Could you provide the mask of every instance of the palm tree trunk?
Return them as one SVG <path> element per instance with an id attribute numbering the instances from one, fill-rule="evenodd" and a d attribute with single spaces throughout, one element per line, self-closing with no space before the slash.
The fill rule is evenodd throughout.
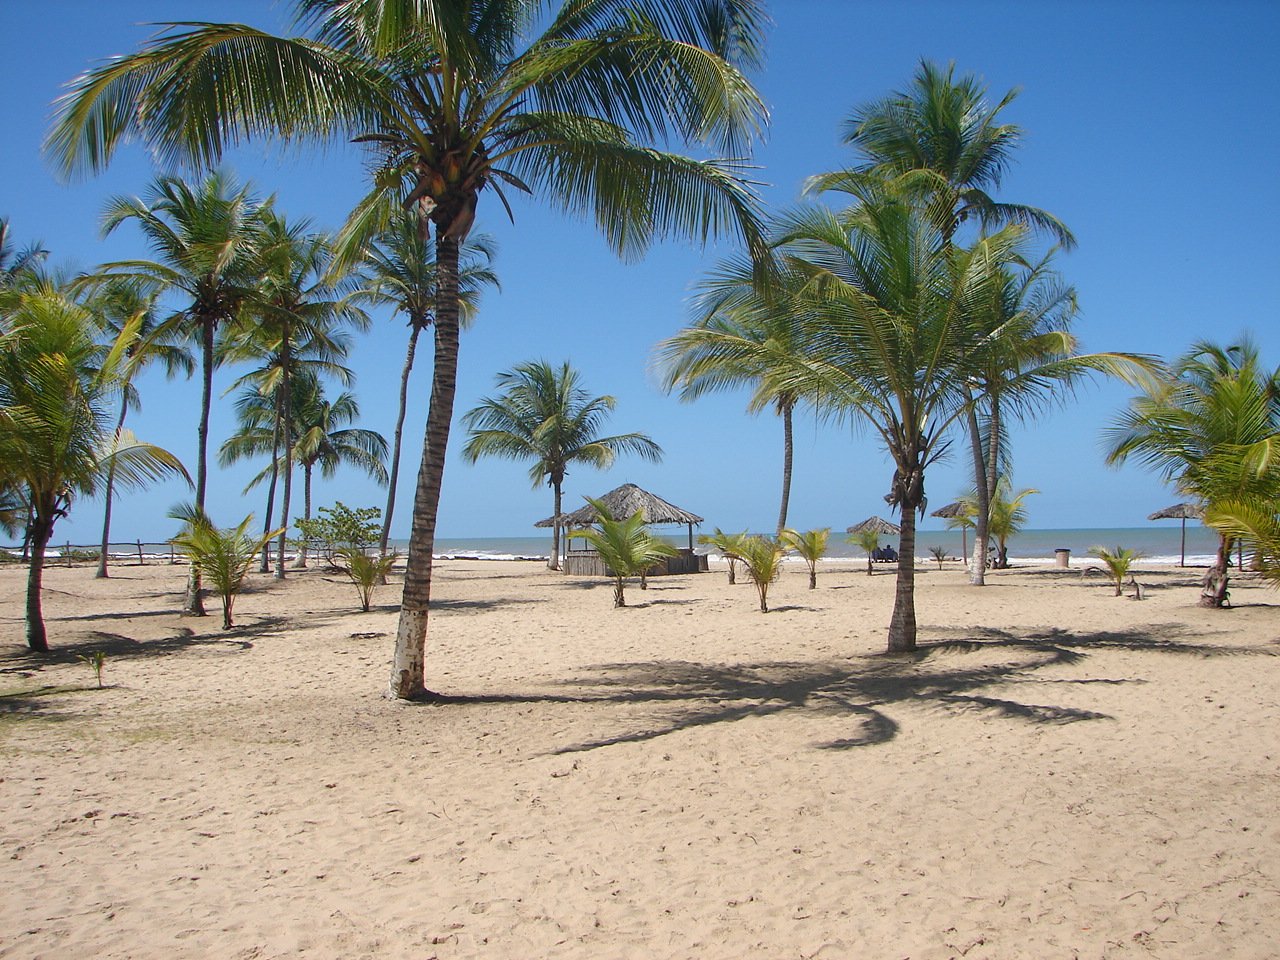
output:
<path id="1" fill-rule="evenodd" d="M 792 477 L 793 457 L 793 417 L 794 403 L 787 401 L 780 405 L 780 411 L 783 422 L 784 434 L 783 475 L 780 509 L 775 536 L 779 536 L 786 526 Z"/>
<path id="2" fill-rule="evenodd" d="M 277 396 L 275 417 L 273 428 L 272 460 L 266 507 L 264 512 L 265 520 L 263 531 L 264 538 L 272 529 L 271 524 L 274 510 L 274 506 L 279 470 L 279 452 L 281 421 L 280 416 L 281 397 Z M 264 539 L 259 571 L 262 575 L 270 571 L 270 546 L 268 541 Z"/>
<path id="3" fill-rule="evenodd" d="M 914 599 L 914 556 L 916 536 L 917 509 L 924 499 L 924 469 L 920 452 L 912 445 L 904 445 L 905 449 L 896 458 L 901 466 L 895 471 L 890 502 L 897 507 L 901 516 L 899 553 L 894 607 L 890 621 L 887 652 L 906 652 L 916 649 L 917 626 Z"/>
<path id="4" fill-rule="evenodd" d="M 624 590 L 625 586 L 624 577 L 615 577 L 614 594 L 614 608 L 626 607 Z"/>
<path id="5" fill-rule="evenodd" d="M 553 521 L 553 549 L 549 568 L 556 571 L 560 570 L 561 527 L 558 521 Z M 560 482 L 553 481 L 553 495 L 554 507 L 553 518 L 559 518 L 562 508 L 562 488 Z"/>
<path id="6" fill-rule="evenodd" d="M 917 627 L 914 603 L 914 555 L 916 535 L 916 505 L 903 501 L 901 505 L 901 527 L 895 599 L 889 631 L 887 648 L 889 652 L 903 652 L 916 650 Z"/>
<path id="7" fill-rule="evenodd" d="M 53 523 L 37 516 L 31 524 L 31 550 L 28 574 L 28 584 L 26 600 L 26 632 L 29 649 L 34 652 L 45 653 L 49 651 L 45 625 L 42 613 L 42 582 L 46 548 L 52 533 Z"/>
<path id="8" fill-rule="evenodd" d="M 195 498 L 195 505 L 199 513 L 204 513 L 207 484 L 207 453 L 214 359 L 214 334 L 215 320 L 203 316 L 200 320 L 202 389 L 200 418 L 198 430 L 197 472 Z M 206 616 L 201 593 L 201 574 L 196 564 L 190 564 L 186 596 L 184 600 L 183 616 Z"/>
<path id="9" fill-rule="evenodd" d="M 1228 571 L 1232 542 L 1226 535 L 1220 535 L 1218 548 L 1214 563 L 1203 578 L 1201 595 L 1197 605 L 1205 607 L 1220 608 L 1226 605 L 1228 593 Z"/>
<path id="10" fill-rule="evenodd" d="M 108 567 L 108 558 L 112 503 L 115 468 L 115 464 L 113 460 L 108 469 L 104 494 L 104 517 L 102 537 L 99 560 L 95 578 L 109 578 Z M 114 434 L 117 444 L 121 435 L 127 412 L 127 397 L 122 396 L 120 413 Z"/>
<path id="11" fill-rule="evenodd" d="M 409 340 L 400 382 L 399 405 L 394 435 L 387 500 L 379 546 L 380 556 L 387 556 L 388 546 L 397 488 L 401 451 L 403 427 L 407 406 L 407 392 L 409 380 L 415 357 L 417 340 L 422 328 L 417 322 L 411 319 Z"/>
<path id="12" fill-rule="evenodd" d="M 312 513 L 312 475 L 314 463 L 304 463 L 304 519 L 310 521 Z M 295 568 L 307 568 L 307 543 L 305 538 L 300 541 L 299 548 L 299 556 L 294 564 Z"/>
<path id="13" fill-rule="evenodd" d="M 974 548 L 970 563 L 970 584 L 978 586 L 985 585 L 985 575 L 989 537 L 990 498 L 988 494 L 987 463 L 982 444 L 976 409 L 971 401 L 967 413 L 967 424 L 971 441 L 978 515 L 974 518 L 975 534 Z"/>
<path id="14" fill-rule="evenodd" d="M 280 387 L 283 397 L 281 404 L 281 419 L 284 447 L 283 488 L 281 502 L 281 531 L 278 538 L 277 554 L 275 561 L 274 578 L 280 580 L 285 579 L 285 550 L 289 521 L 290 502 L 292 485 L 293 447 L 290 372 L 289 367 L 291 360 L 289 348 L 291 332 L 287 321 L 282 332 L 281 345 L 281 378 Z"/>
<path id="15" fill-rule="evenodd" d="M 422 455 L 415 492 L 404 587 L 388 692 L 388 696 L 399 699 L 423 699 L 427 694 L 425 683 L 425 649 L 428 626 L 433 549 L 438 507 L 454 403 L 459 349 L 459 241 L 437 231 L 437 310 L 434 325 L 434 359 L 432 387 Z"/>

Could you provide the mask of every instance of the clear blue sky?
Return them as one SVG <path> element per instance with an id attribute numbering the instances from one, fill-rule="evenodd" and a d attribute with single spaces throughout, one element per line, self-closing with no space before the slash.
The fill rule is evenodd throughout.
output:
<path id="1" fill-rule="evenodd" d="M 768 140 L 756 153 L 768 202 L 778 208 L 796 201 L 804 177 L 853 160 L 837 129 L 853 107 L 905 85 L 920 58 L 950 61 L 983 77 L 994 97 L 1015 86 L 1023 91 L 1004 117 L 1025 127 L 1026 140 L 999 196 L 1049 209 L 1074 229 L 1080 248 L 1059 262 L 1083 302 L 1076 330 L 1087 350 L 1134 350 L 1175 356 L 1201 337 L 1225 341 L 1251 331 L 1270 364 L 1280 363 L 1280 334 L 1271 284 L 1280 273 L 1279 113 L 1275 104 L 1280 5 L 1272 2 L 938 3 L 790 0 L 774 3 L 767 69 L 756 78 L 773 114 Z M 568 505 L 631 480 L 729 529 L 770 530 L 777 512 L 781 429 L 774 416 L 746 417 L 744 395 L 723 395 L 685 405 L 659 391 L 648 365 L 654 344 L 687 322 L 689 289 L 726 248 L 704 252 L 677 242 L 658 247 L 640 264 L 619 264 L 592 228 L 529 202 L 518 206 L 514 226 L 486 195 L 478 227 L 498 237 L 502 293 L 486 295 L 477 325 L 463 337 L 457 408 L 460 414 L 491 390 L 493 374 L 525 359 L 572 360 L 593 391 L 618 397 L 614 429 L 648 431 L 667 451 L 661 466 L 625 460 L 607 474 L 578 469 L 566 481 Z M 58 184 L 39 153 L 51 102 L 62 86 L 94 60 L 135 50 L 157 20 L 238 20 L 288 32 L 290 6 L 243 0 L 63 0 L 56 4 L 8 1 L 0 4 L 0 68 L 5 138 L 0 154 L 0 208 L 20 241 L 42 240 L 54 262 L 81 267 L 147 253 L 129 229 L 100 240 L 96 223 L 108 195 L 142 193 L 154 171 L 142 148 L 126 148 L 106 175 L 69 185 Z M 1114 471 L 1102 463 L 1100 431 L 1130 395 L 1121 385 L 1098 384 L 1014 435 L 1015 484 L 1042 490 L 1030 503 L 1032 527 L 1135 526 L 1177 496 L 1136 466 Z M 843 527 L 883 508 L 891 468 L 872 436 L 802 418 L 798 422 L 791 525 Z M 524 465 L 490 461 L 469 467 L 456 457 L 464 436 L 456 430 L 446 471 L 439 536 L 533 536 L 532 523 L 552 512 L 549 489 L 530 489 Z M 227 165 L 278 199 L 286 213 L 335 228 L 364 188 L 359 155 L 339 144 L 328 150 L 286 154 L 270 147 L 249 147 L 230 157 Z M 401 321 L 380 314 L 352 355 L 364 425 L 391 434 L 406 331 Z M 131 421 L 140 436 L 168 447 L 194 467 L 197 382 L 166 382 L 158 374 L 142 381 L 143 411 Z M 121 498 L 113 527 L 118 538 L 160 539 L 174 532 L 165 510 L 187 494 L 176 484 Z M 429 385 L 429 351 L 418 353 L 394 536 L 405 536 Z M 209 506 L 218 522 L 231 523 L 262 503 L 240 491 L 256 467 L 214 474 Z M 350 471 L 318 486 L 316 504 L 382 505 L 386 494 Z M 967 486 L 968 469 L 958 446 L 950 460 L 929 471 L 930 505 L 944 505 Z M 100 504 L 80 501 L 55 532 L 54 541 L 93 542 L 100 524 Z M 215 411 L 211 434 L 215 448 L 233 429 L 229 400 Z M 214 389 L 225 389 L 233 372 L 222 371 Z"/>

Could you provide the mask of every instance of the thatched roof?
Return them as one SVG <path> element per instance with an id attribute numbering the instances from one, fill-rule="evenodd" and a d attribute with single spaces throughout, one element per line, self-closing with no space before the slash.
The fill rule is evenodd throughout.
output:
<path id="1" fill-rule="evenodd" d="M 646 524 L 701 524 L 704 518 L 686 511 L 647 491 L 629 482 L 599 497 L 613 519 L 625 519 L 640 511 Z M 578 510 L 539 521 L 534 526 L 542 528 L 551 527 L 558 522 L 560 526 L 583 527 L 592 524 L 598 518 L 595 509 L 589 504 Z"/>
<path id="2" fill-rule="evenodd" d="M 1162 519 L 1202 519 L 1204 510 L 1203 505 L 1195 502 L 1185 502 L 1176 504 L 1155 512 L 1148 516 L 1148 520 L 1152 521 Z"/>
<path id="3" fill-rule="evenodd" d="M 846 533 L 855 534 L 866 529 L 872 529 L 882 535 L 900 535 L 900 527 L 887 520 L 878 516 L 872 516 L 861 522 L 847 528 Z"/>
<path id="4" fill-rule="evenodd" d="M 961 501 L 957 501 L 948 504 L 932 512 L 930 515 L 937 518 L 950 519 L 963 516 L 971 516 L 972 512 L 969 505 Z"/>

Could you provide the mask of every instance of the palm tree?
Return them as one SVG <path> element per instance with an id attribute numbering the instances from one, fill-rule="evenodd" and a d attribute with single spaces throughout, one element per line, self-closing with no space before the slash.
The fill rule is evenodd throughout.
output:
<path id="1" fill-rule="evenodd" d="M 341 465 L 356 466 L 382 487 L 388 483 L 386 464 L 388 448 L 385 438 L 375 431 L 348 426 L 359 419 L 359 406 L 354 394 L 345 391 L 332 401 L 325 397 L 322 384 L 314 376 L 299 379 L 293 408 L 294 439 L 293 456 L 303 469 L 304 489 L 304 519 L 310 520 L 312 513 L 312 482 L 314 469 L 318 466 L 324 478 L 333 477 Z M 299 550 L 298 566 L 306 567 L 306 543 L 305 538 Z"/>
<path id="2" fill-rule="evenodd" d="M 109 349 L 96 343 L 98 328 L 89 311 L 66 295 L 45 289 L 28 292 L 18 298 L 12 315 L 17 333 L 0 339 L 0 460 L 7 483 L 23 490 L 30 509 L 29 533 L 31 546 L 26 613 L 27 642 L 32 651 L 48 652 L 48 641 L 40 602 L 45 551 L 57 519 L 66 515 L 77 496 L 95 494 L 111 469 L 116 483 L 132 487 L 172 474 L 187 475 L 173 454 L 137 440 L 129 431 L 112 431 L 112 413 L 128 361 L 126 355 L 137 336 L 138 321 L 130 321 Z"/>
<path id="3" fill-rule="evenodd" d="M 747 386 L 753 387 L 747 410 L 753 414 L 771 406 L 783 423 L 783 472 L 780 505 L 775 534 L 780 535 L 786 525 L 793 468 L 793 416 L 799 397 L 793 392 L 779 387 L 770 377 L 780 357 L 793 357 L 803 350 L 801 319 L 795 303 L 779 288 L 779 275 L 763 275 L 750 260 L 727 261 L 704 285 L 699 305 L 702 316 L 690 327 L 658 345 L 655 351 L 665 390 L 679 389 L 681 400 L 690 401 L 709 392 Z"/>
<path id="4" fill-rule="evenodd" d="M 743 562 L 746 573 L 757 589 L 760 613 L 768 613 L 767 597 L 769 586 L 780 577 L 784 549 L 776 540 L 759 536 L 749 536 L 742 541 L 740 558 Z"/>
<path id="5" fill-rule="evenodd" d="M 954 62 L 944 67 L 922 60 L 907 89 L 861 107 L 845 123 L 845 141 L 862 151 L 867 161 L 854 168 L 816 176 L 806 185 L 809 192 L 838 191 L 862 201 L 888 193 L 911 198 L 940 229 L 945 247 L 953 247 L 958 230 L 967 222 L 976 221 L 981 231 L 1012 222 L 1049 234 L 1068 250 L 1076 244 L 1069 230 L 1054 216 L 1035 207 L 998 201 L 991 195 L 1009 167 L 1023 132 L 1017 125 L 999 122 L 999 116 L 1018 94 L 1012 89 L 992 106 L 982 81 L 971 73 L 956 77 Z M 1004 285 L 993 287 L 987 302 L 974 303 L 974 321 L 987 329 L 978 346 L 987 360 L 973 376 L 971 404 L 966 413 L 975 470 L 975 545 L 970 569 L 972 584 L 983 584 L 988 548 L 988 519 L 1005 441 L 1000 400 L 1005 397 L 1014 417 L 1025 420 L 1092 371 L 1135 381 L 1151 368 L 1144 358 L 1120 354 L 1076 355 L 1076 340 L 1066 331 L 1076 308 L 1074 289 L 1062 285 L 1048 268 L 1053 250 L 1037 265 L 1008 269 Z"/>
<path id="6" fill-rule="evenodd" d="M 626 607 L 624 591 L 626 577 L 642 576 L 662 559 L 675 555 L 679 552 L 669 543 L 650 534 L 640 510 L 625 520 L 613 519 L 603 501 L 590 498 L 585 499 L 597 512 L 596 524 L 593 528 L 571 531 L 566 535 L 584 539 L 596 550 L 615 582 L 613 598 L 615 608 Z"/>
<path id="7" fill-rule="evenodd" d="M 407 408 L 409 379 L 413 367 L 419 335 L 430 325 L 435 310 L 437 279 L 433 246 L 420 227 L 419 217 L 402 212 L 366 249 L 362 265 L 365 282 L 360 294 L 371 303 L 389 305 L 407 317 L 409 336 L 400 382 L 399 402 L 393 440 L 387 498 L 379 545 L 380 554 L 387 554 L 397 490 L 404 420 Z M 466 328 L 478 309 L 480 292 L 484 286 L 499 287 L 498 278 L 488 267 L 496 250 L 493 240 L 482 234 L 468 239 L 459 254 L 459 326 Z"/>
<path id="8" fill-rule="evenodd" d="M 290 411 L 312 388 L 312 384 L 320 374 L 330 375 L 346 386 L 355 376 L 342 362 L 350 348 L 350 338 L 345 332 L 331 328 L 328 320 L 316 318 L 317 322 L 291 327 L 290 333 L 306 333 L 305 339 L 296 339 L 289 347 L 287 357 L 290 384 L 288 398 L 283 394 L 284 362 L 282 326 L 272 323 L 248 323 L 237 325 L 233 336 L 223 338 L 218 345 L 219 363 L 234 360 L 257 360 L 260 364 L 235 380 L 227 392 L 240 388 L 235 403 L 239 427 L 219 448 L 219 465 L 226 467 L 247 457 L 269 456 L 267 468 L 250 482 L 245 492 L 268 479 L 264 531 L 272 528 L 277 485 L 285 459 L 282 455 L 286 432 L 284 418 L 286 405 Z M 264 546 L 260 567 L 262 573 L 269 572 L 269 547 Z M 296 418 L 290 413 L 293 429 L 289 436 L 291 444 L 297 436 Z"/>
<path id="9" fill-rule="evenodd" d="M 1174 484 L 1179 492 L 1206 504 L 1206 514 L 1216 513 L 1223 505 L 1246 503 L 1273 505 L 1280 496 L 1280 473 L 1272 465 L 1280 436 L 1280 370 L 1263 370 L 1256 346 L 1247 338 L 1225 347 L 1201 341 L 1174 364 L 1165 379 L 1131 401 L 1130 406 L 1107 432 L 1108 464 L 1121 464 L 1132 456 Z M 1220 608 L 1226 603 L 1231 546 L 1239 527 L 1225 523 L 1219 530 L 1219 545 L 1215 562 L 1204 578 L 1200 605 Z"/>
<path id="10" fill-rule="evenodd" d="M 592 217 L 618 253 L 637 256 L 657 237 L 679 233 L 701 238 L 735 229 L 761 250 L 756 198 L 739 161 L 696 160 L 650 147 L 667 139 L 710 147 L 740 158 L 767 118 L 762 102 L 740 68 L 758 66 L 764 19 L 759 0 L 601 0 L 586 7 L 574 2 L 549 12 L 541 0 L 467 0 L 406 4 L 393 0 L 298 0 L 299 19 L 312 36 L 286 40 L 237 24 L 174 25 L 138 53 L 113 59 L 81 75 L 61 101 L 45 148 L 64 172 L 101 170 L 122 141 L 136 137 L 171 159 L 204 168 L 218 162 L 228 146 L 269 134 L 297 142 L 347 137 L 368 145 L 377 157 L 373 188 L 344 228 L 352 259 L 386 223 L 386 196 L 416 210 L 435 235 L 438 278 L 433 385 L 414 506 L 403 599 L 388 693 L 404 700 L 426 697 L 424 662 L 436 518 L 454 400 L 458 351 L 459 249 L 471 230 L 482 193 L 542 189 L 553 204 Z"/>
<path id="11" fill-rule="evenodd" d="M 997 541 L 996 559 L 993 565 L 996 569 L 1008 569 L 1007 540 L 1022 530 L 1028 517 L 1024 504 L 1026 497 L 1041 492 L 1033 488 L 1026 488 L 1013 495 L 1010 482 L 1006 474 L 999 477 L 989 503 L 988 533 Z M 968 508 L 971 516 L 976 514 L 979 497 L 975 491 L 971 491 L 960 499 Z"/>
<path id="12" fill-rule="evenodd" d="M 887 646 L 891 652 L 915 649 L 914 566 L 916 511 L 925 508 L 925 470 L 945 449 L 949 430 L 967 407 L 976 332 L 970 320 L 972 305 L 988 296 L 1004 265 L 1018 258 L 1025 230 L 1013 224 L 965 249 L 950 246 L 938 226 L 907 201 L 889 195 L 838 214 L 820 208 L 794 213 L 779 239 L 779 250 L 787 269 L 806 276 L 813 315 L 803 358 L 788 364 L 777 376 L 800 395 L 815 397 L 830 417 L 860 417 L 878 433 L 896 467 L 886 502 L 901 513 L 901 540 L 894 608 Z"/>
<path id="13" fill-rule="evenodd" d="M 554 518 L 561 515 L 562 486 L 570 465 L 581 463 L 600 469 L 608 469 L 620 453 L 631 453 L 653 462 L 661 460 L 661 448 L 650 438 L 638 432 L 602 437 L 598 433 L 617 403 L 611 395 L 594 397 L 581 385 L 579 373 L 566 362 L 557 368 L 543 360 L 522 363 L 496 376 L 496 386 L 504 392 L 500 396 L 483 398 L 479 405 L 466 413 L 462 421 L 471 433 L 463 449 L 463 458 L 473 464 L 482 456 L 532 461 L 529 475 L 535 488 L 545 480 L 553 489 Z M 560 524 L 554 523 L 551 568 L 559 570 L 560 544 Z"/>
<path id="14" fill-rule="evenodd" d="M 231 326 L 223 356 L 262 355 L 269 361 L 257 377 L 261 391 L 273 393 L 279 401 L 278 420 L 285 465 L 294 463 L 291 403 L 291 381 L 303 357 L 311 360 L 311 367 L 345 378 L 348 372 L 338 362 L 346 356 L 349 341 L 335 332 L 346 324 L 361 330 L 368 328 L 368 317 L 342 294 L 352 278 L 333 268 L 329 238 L 310 231 L 307 221 L 291 224 L 269 205 L 259 212 L 259 235 L 254 258 L 255 272 L 259 278 L 251 297 L 245 302 L 241 323 Z M 284 471 L 280 523 L 286 531 L 289 524 L 292 470 Z M 284 555 L 286 534 L 279 535 L 274 574 L 278 580 L 285 577 Z"/>
<path id="15" fill-rule="evenodd" d="M 746 529 L 739 533 L 725 533 L 717 527 L 712 535 L 703 534 L 697 538 L 700 544 L 711 546 L 720 552 L 726 561 L 728 568 L 728 583 L 733 586 L 736 582 L 736 566 L 739 561 L 743 541 L 748 535 Z"/>
<path id="16" fill-rule="evenodd" d="M 247 185 L 242 186 L 226 175 L 214 172 L 194 186 L 176 177 L 162 176 L 153 181 L 145 198 L 116 197 L 108 202 L 103 218 L 103 232 L 108 235 L 125 222 L 134 221 L 157 259 L 122 261 L 104 265 L 102 274 L 143 285 L 154 285 L 186 302 L 162 324 L 165 336 L 173 329 L 197 343 L 201 366 L 201 405 L 197 430 L 196 509 L 204 510 L 208 476 L 208 435 L 213 371 L 216 364 L 215 335 L 219 327 L 236 319 L 245 301 L 252 296 L 255 279 L 253 251 L 259 235 L 255 225 L 258 207 Z M 193 564 L 184 603 L 184 614 L 204 616 L 199 569 Z"/>
<path id="17" fill-rule="evenodd" d="M 115 429 L 117 437 L 122 431 L 129 408 L 137 409 L 140 403 L 133 381 L 138 374 L 153 362 L 161 362 L 169 379 L 181 372 L 189 376 L 194 370 L 194 360 L 189 350 L 179 341 L 173 328 L 157 330 L 157 306 L 158 290 L 144 291 L 119 279 L 103 285 L 93 294 L 89 309 L 111 343 L 117 340 L 131 323 L 137 331 L 125 353 L 128 362 L 122 369 L 120 407 Z M 108 563 L 115 469 L 109 466 L 104 489 L 104 520 L 96 578 L 109 578 Z"/>
<path id="18" fill-rule="evenodd" d="M 1102 560 L 1115 583 L 1115 596 L 1122 596 L 1124 579 L 1128 575 L 1133 562 L 1142 556 L 1137 550 L 1117 546 L 1113 551 L 1101 546 L 1094 546 L 1089 551 L 1090 555 L 1097 557 Z"/>
<path id="19" fill-rule="evenodd" d="M 817 563 L 825 555 L 831 528 L 822 528 L 801 532 L 789 529 L 783 530 L 780 539 L 781 545 L 796 552 L 807 564 L 809 575 L 809 589 L 815 589 Z"/>

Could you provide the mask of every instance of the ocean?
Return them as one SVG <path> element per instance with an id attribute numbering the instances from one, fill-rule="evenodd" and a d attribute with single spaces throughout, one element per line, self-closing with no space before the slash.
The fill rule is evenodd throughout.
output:
<path id="1" fill-rule="evenodd" d="M 1009 560 L 1027 563 L 1048 563 L 1053 561 L 1057 548 L 1069 549 L 1073 558 L 1085 557 L 1093 546 L 1135 548 L 1147 561 L 1155 563 L 1179 563 L 1181 526 L 1174 520 L 1164 524 L 1138 528 L 1090 528 L 1024 531 L 1008 541 Z M 537 537 L 437 539 L 435 555 L 491 559 L 545 558 L 551 551 L 551 538 L 549 534 Z M 1186 531 L 1186 563 L 1193 565 L 1206 565 L 1212 562 L 1217 548 L 1216 532 L 1197 524 L 1188 524 Z M 936 545 L 945 548 L 950 556 L 959 556 L 962 548 L 960 531 L 932 529 L 917 531 L 917 555 L 923 559 L 930 558 L 930 548 Z M 844 534 L 833 531 L 827 555 L 834 558 L 860 558 L 865 556 L 857 546 L 846 542 Z M 687 546 L 687 535 L 666 535 L 675 546 Z M 408 541 L 394 541 L 403 551 Z"/>
<path id="2" fill-rule="evenodd" d="M 1090 528 L 1023 531 L 1008 542 L 1008 554 L 1011 561 L 1032 564 L 1052 562 L 1057 548 L 1069 549 L 1073 559 L 1084 558 L 1093 546 L 1135 548 L 1149 563 L 1179 563 L 1181 530 L 1176 520 L 1139 528 Z M 546 559 L 551 549 L 551 536 L 545 534 L 533 537 L 437 538 L 434 552 L 437 557 L 468 558 L 495 560 Z M 1212 562 L 1217 546 L 1217 536 L 1213 531 L 1197 524 L 1188 524 L 1186 531 L 1186 562 L 1190 565 L 1206 565 Z M 942 546 L 953 558 L 961 555 L 962 539 L 959 531 L 927 529 L 917 531 L 917 555 L 923 560 L 929 559 L 931 547 Z M 833 531 L 827 554 L 830 558 L 860 558 L 865 556 L 857 546 L 847 542 L 844 534 Z M 147 558 L 169 558 L 169 544 L 142 542 L 141 551 Z M 112 543 L 111 554 L 124 558 L 137 555 L 138 545 L 117 541 Z M 684 533 L 665 536 L 678 547 L 687 546 L 687 537 Z M 51 560 L 61 556 L 63 544 L 50 544 L 48 555 Z M 394 538 L 391 544 L 403 553 L 407 547 L 407 540 Z M 73 549 L 97 549 L 93 546 L 73 545 Z M 896 539 L 885 538 L 882 542 L 896 544 Z M 708 548 L 697 547 L 713 554 Z"/>

